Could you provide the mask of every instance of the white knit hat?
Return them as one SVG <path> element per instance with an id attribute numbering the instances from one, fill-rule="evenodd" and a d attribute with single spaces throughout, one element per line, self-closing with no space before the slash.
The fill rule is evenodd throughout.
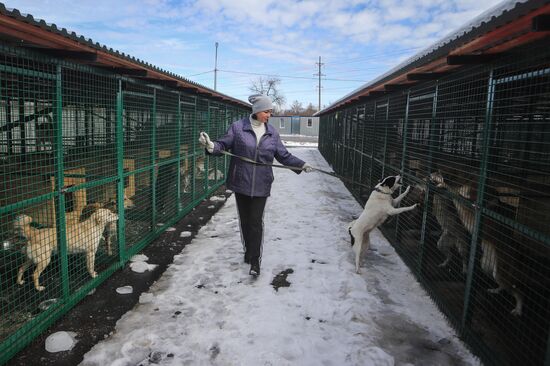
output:
<path id="1" fill-rule="evenodd" d="M 274 109 L 273 108 L 272 102 L 270 97 L 266 95 L 260 94 L 254 94 L 256 95 L 251 95 L 248 99 L 249 101 L 252 105 L 252 113 L 255 114 L 255 113 L 270 110 Z"/>

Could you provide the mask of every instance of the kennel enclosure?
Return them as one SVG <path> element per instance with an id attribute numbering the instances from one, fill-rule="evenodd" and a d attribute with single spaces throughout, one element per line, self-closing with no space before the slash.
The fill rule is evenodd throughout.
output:
<path id="1" fill-rule="evenodd" d="M 0 365 L 5 362 L 67 311 L 168 227 L 180 219 L 223 184 L 227 165 L 226 158 L 207 157 L 197 141 L 198 131 L 206 131 L 213 136 L 221 135 L 230 123 L 250 113 L 250 105 L 125 55 L 13 10 L 8 10 L 0 3 L 0 24 L 2 31 L 0 46 L 0 258 Z M 90 243 L 93 238 L 87 237 L 83 228 L 92 224 L 93 214 L 98 208 L 106 208 L 119 215 L 117 224 L 107 224 L 94 255 L 96 278 L 86 268 L 87 244 L 80 248 L 72 248 L 73 237 L 80 234 L 79 243 Z M 17 283 L 18 272 L 25 261 L 25 251 L 32 247 L 36 254 L 44 253 L 44 242 L 55 242 L 55 248 L 39 280 L 44 290 L 35 288 L 32 277 L 34 265 L 23 273 L 24 284 Z M 15 223 L 22 222 L 23 214 L 31 218 L 29 229 L 36 233 L 36 243 L 31 243 Z"/>
<path id="2" fill-rule="evenodd" d="M 550 137 L 550 7 L 547 1 L 510 1 L 502 4 L 436 44 L 319 112 L 320 122 L 319 150 L 337 173 L 356 183 L 345 183 L 360 203 L 365 203 L 373 187 L 384 176 L 401 174 L 412 190 L 402 203 L 404 207 L 418 202 L 417 209 L 389 220 L 380 228 L 461 336 L 486 365 L 550 365 Z"/>

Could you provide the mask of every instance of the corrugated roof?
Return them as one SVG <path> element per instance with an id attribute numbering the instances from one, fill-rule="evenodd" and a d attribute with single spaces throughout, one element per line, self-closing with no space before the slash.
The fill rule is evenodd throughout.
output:
<path id="1" fill-rule="evenodd" d="M 447 36 L 401 63 L 382 75 L 354 90 L 322 110 L 315 115 L 319 115 L 364 91 L 369 88 L 381 84 L 417 67 L 424 65 L 447 55 L 453 50 L 475 39 L 517 19 L 545 5 L 550 3 L 550 0 L 508 0 L 491 8 Z"/>
<path id="2" fill-rule="evenodd" d="M 44 31 L 50 32 L 70 40 L 77 42 L 83 46 L 89 47 L 95 50 L 109 54 L 117 58 L 128 61 L 135 65 L 138 65 L 152 71 L 157 72 L 182 82 L 187 85 L 196 87 L 207 91 L 213 95 L 229 99 L 250 108 L 250 104 L 246 102 L 219 92 L 166 70 L 161 69 L 154 65 L 114 49 L 93 41 L 90 37 L 87 39 L 83 36 L 67 30 L 66 28 L 59 28 L 56 24 L 48 23 L 44 20 L 40 19 L 36 19 L 30 14 L 21 13 L 18 9 L 8 8 L 2 3 L 0 3 L 0 14 L 7 16 L 21 22 L 40 28 Z"/>

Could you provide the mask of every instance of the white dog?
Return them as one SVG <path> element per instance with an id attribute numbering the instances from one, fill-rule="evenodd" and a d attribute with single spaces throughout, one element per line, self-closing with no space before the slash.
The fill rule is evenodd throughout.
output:
<path id="1" fill-rule="evenodd" d="M 355 260 L 356 272 L 360 274 L 360 263 L 361 259 L 368 249 L 370 244 L 369 236 L 371 231 L 383 223 L 388 217 L 412 210 L 417 206 L 417 204 L 407 207 L 395 208 L 410 190 L 410 186 L 400 195 L 394 200 L 391 195 L 402 186 L 401 175 L 385 177 L 381 182 L 377 184 L 366 203 L 363 211 L 357 220 L 351 222 L 348 228 L 351 237 L 351 241 L 355 254 Z"/>

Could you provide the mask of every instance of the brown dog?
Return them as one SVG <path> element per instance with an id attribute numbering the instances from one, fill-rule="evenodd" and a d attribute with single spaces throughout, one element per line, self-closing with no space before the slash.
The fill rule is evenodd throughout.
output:
<path id="1" fill-rule="evenodd" d="M 14 223 L 15 229 L 20 231 L 22 235 L 26 238 L 28 242 L 24 250 L 27 259 L 18 271 L 17 282 L 20 285 L 24 283 L 23 274 L 30 265 L 34 263 L 36 268 L 33 274 L 33 279 L 36 290 L 42 291 L 46 288 L 40 285 L 39 278 L 41 274 L 50 262 L 53 251 L 57 249 L 57 237 L 55 228 L 48 228 L 38 229 L 31 226 L 32 218 L 26 215 L 18 215 Z M 69 254 L 86 252 L 86 264 L 88 272 L 92 278 L 96 278 L 95 265 L 95 255 L 98 248 L 101 237 L 107 224 L 118 220 L 118 216 L 107 209 L 101 208 L 91 214 L 88 219 L 77 224 L 69 224 L 67 230 L 67 248 Z"/>

